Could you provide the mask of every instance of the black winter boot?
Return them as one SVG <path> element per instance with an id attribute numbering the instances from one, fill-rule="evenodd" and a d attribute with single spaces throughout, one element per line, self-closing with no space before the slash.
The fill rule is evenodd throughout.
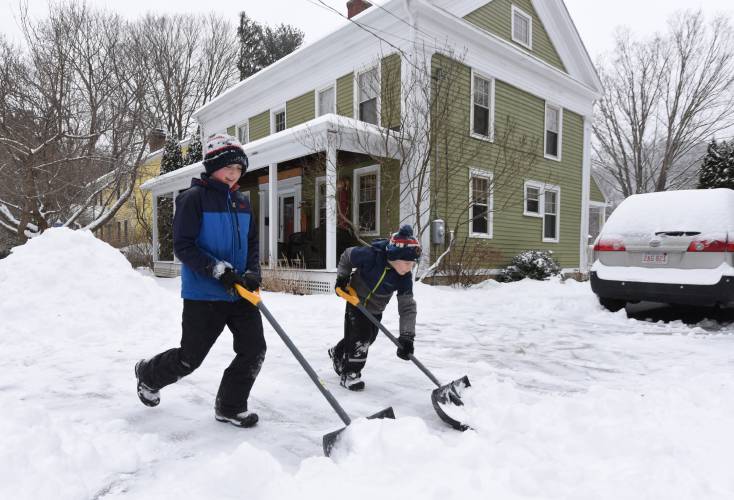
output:
<path id="1" fill-rule="evenodd" d="M 340 384 L 341 385 L 346 388 L 353 391 L 362 391 L 365 387 L 365 383 L 361 379 L 361 373 L 357 372 L 346 372 L 341 375 Z"/>
<path id="2" fill-rule="evenodd" d="M 248 428 L 256 425 L 259 419 L 258 414 L 248 411 L 246 411 L 235 414 L 231 414 L 225 413 L 218 409 L 215 409 L 215 419 L 220 422 L 229 423 L 238 427 Z"/>
<path id="3" fill-rule="evenodd" d="M 147 360 L 141 359 L 135 364 L 135 373 L 137 381 L 137 394 L 141 402 L 148 407 L 156 407 L 160 402 L 160 391 L 149 386 L 142 382 L 140 378 L 140 370 L 144 368 Z"/>

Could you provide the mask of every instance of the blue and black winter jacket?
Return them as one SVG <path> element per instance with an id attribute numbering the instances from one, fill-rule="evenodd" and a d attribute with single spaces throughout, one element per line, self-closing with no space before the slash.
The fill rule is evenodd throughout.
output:
<path id="1" fill-rule="evenodd" d="M 231 264 L 239 274 L 248 270 L 260 273 L 257 230 L 249 201 L 235 188 L 231 190 L 227 185 L 203 174 L 200 179 L 192 179 L 191 187 L 177 196 L 174 220 L 174 252 L 182 264 L 182 288 L 181 295 L 184 299 L 222 301 L 235 301 L 239 298 L 229 294 L 217 279 L 212 276 L 213 269 L 218 261 L 225 261 Z"/>
<path id="2" fill-rule="evenodd" d="M 337 273 L 342 276 L 347 276 L 351 274 L 350 284 L 355 290 L 361 301 L 369 311 L 375 314 L 382 314 L 393 294 L 397 293 L 398 310 L 400 317 L 400 334 L 411 337 L 415 337 L 415 328 L 417 308 L 413 295 L 412 273 L 408 273 L 402 276 L 397 273 L 388 262 L 386 250 L 387 240 L 375 240 L 370 247 L 351 247 L 346 249 L 340 258 Z"/>

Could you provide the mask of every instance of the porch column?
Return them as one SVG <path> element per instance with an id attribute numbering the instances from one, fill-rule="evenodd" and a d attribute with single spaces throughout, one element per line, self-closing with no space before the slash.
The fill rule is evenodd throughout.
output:
<path id="1" fill-rule="evenodd" d="M 271 163 L 269 166 L 269 190 L 268 194 L 269 212 L 269 267 L 272 269 L 277 268 L 278 248 L 279 215 L 278 210 L 278 186 L 277 163 Z"/>
<path id="2" fill-rule="evenodd" d="M 330 271 L 335 271 L 337 266 L 336 257 L 337 246 L 336 233 L 337 217 L 336 194 L 337 172 L 337 134 L 336 130 L 327 130 L 327 137 L 326 164 L 326 180 L 325 184 L 326 192 L 326 269 Z"/>
<path id="3" fill-rule="evenodd" d="M 152 193 L 152 234 L 153 256 L 153 260 L 154 262 L 159 260 L 159 240 L 158 217 L 158 196 L 154 193 Z"/>

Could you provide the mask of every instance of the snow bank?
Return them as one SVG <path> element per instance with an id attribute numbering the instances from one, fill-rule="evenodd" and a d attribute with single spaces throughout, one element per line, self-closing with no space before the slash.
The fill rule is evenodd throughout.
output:
<path id="1" fill-rule="evenodd" d="M 603 234 L 653 233 L 661 231 L 694 231 L 704 233 L 734 232 L 734 190 L 722 189 L 707 190 L 683 190 L 633 195 L 625 199 L 610 216 L 603 228 Z"/>
<path id="2" fill-rule="evenodd" d="M 360 394 L 340 389 L 325 352 L 341 334 L 344 303 L 336 297 L 265 294 L 263 300 L 354 420 L 332 458 L 321 457 L 321 436 L 343 426 L 275 334 L 267 327 L 268 355 L 249 402 L 262 418 L 257 427 L 243 431 L 213 421 L 212 406 L 221 374 L 232 358 L 230 338 L 220 339 L 199 371 L 164 390 L 159 408 L 144 408 L 135 397 L 132 367 L 136 360 L 175 346 L 180 334 L 179 280 L 157 280 L 133 271 L 119 252 L 87 233 L 54 229 L 18 248 L 0 263 L 0 448 L 0 498 L 27 499 L 230 499 L 402 499 L 641 499 L 731 499 L 734 495 L 729 459 L 734 443 L 734 375 L 731 369 L 734 329 L 722 324 L 719 336 L 681 323 L 653 324 L 628 319 L 623 311 L 612 314 L 601 309 L 587 283 L 557 280 L 486 283 L 468 290 L 416 285 L 418 308 L 416 355 L 444 382 L 468 375 L 473 387 L 464 393 L 463 417 L 474 429 L 461 434 L 445 426 L 430 405 L 431 382 L 412 365 L 396 358 L 394 347 L 381 336 L 372 348 L 364 376 L 368 388 Z M 398 419 L 378 421 L 358 418 L 392 405 Z M 397 331 L 398 323 L 394 300 L 383 317 L 388 328 Z"/>

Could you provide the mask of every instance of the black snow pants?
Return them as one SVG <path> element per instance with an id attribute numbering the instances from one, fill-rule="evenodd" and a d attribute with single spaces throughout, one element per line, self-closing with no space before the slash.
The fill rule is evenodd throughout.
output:
<path id="1" fill-rule="evenodd" d="M 369 348 L 376 339 L 378 332 L 378 328 L 357 308 L 347 302 L 345 313 L 344 326 L 344 337 L 337 344 L 335 348 L 335 358 L 343 360 L 343 372 L 352 373 L 360 373 L 366 363 Z M 381 321 L 382 314 L 373 314 L 378 321 Z"/>
<path id="2" fill-rule="evenodd" d="M 226 414 L 234 414 L 246 411 L 249 394 L 263 363 L 266 351 L 266 346 L 259 309 L 243 299 L 235 302 L 217 301 L 201 301 L 184 299 L 182 323 L 182 336 L 179 348 L 174 348 L 161 353 L 149 360 L 140 374 L 143 382 L 153 388 L 160 389 L 188 375 L 199 367 L 226 325 L 233 334 L 233 348 L 236 355 L 222 377 L 216 400 L 216 408 Z"/>

